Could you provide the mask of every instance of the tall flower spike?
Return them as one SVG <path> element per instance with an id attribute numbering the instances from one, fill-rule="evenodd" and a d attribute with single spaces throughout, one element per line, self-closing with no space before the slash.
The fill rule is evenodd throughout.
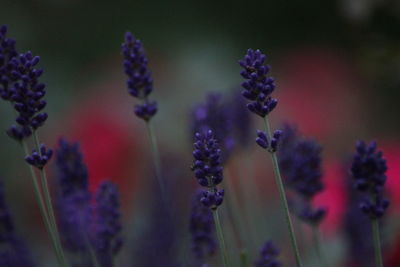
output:
<path id="1" fill-rule="evenodd" d="M 0 97 L 5 100 L 10 100 L 11 94 L 9 87 L 12 82 L 11 67 L 8 62 L 14 57 L 18 56 L 15 46 L 15 40 L 7 37 L 7 26 L 3 24 L 0 28 Z"/>
<path id="2" fill-rule="evenodd" d="M 323 190 L 324 186 L 322 182 L 321 157 L 322 150 L 320 146 L 316 141 L 300 136 L 295 127 L 291 125 L 285 125 L 278 152 L 279 160 L 279 164 L 281 167 L 283 176 L 287 185 L 301 197 L 300 201 L 294 201 L 296 204 L 294 208 L 298 217 L 304 221 L 314 225 L 319 224 L 326 214 L 326 208 L 312 208 L 311 201 L 314 196 Z"/>
<path id="3" fill-rule="evenodd" d="M 5 200 L 3 183 L 0 180 L 0 266 L 9 266 L 32 267 L 36 265 L 32 261 L 28 251 L 25 245 L 16 235 L 14 227 L 14 223 Z"/>
<path id="4" fill-rule="evenodd" d="M 46 92 L 44 84 L 39 82 L 39 78 L 42 74 L 44 70 L 35 68 L 35 66 L 39 63 L 40 59 L 38 56 L 33 56 L 31 52 L 28 52 L 11 58 L 8 62 L 7 67 L 9 78 L 7 82 L 7 93 L 3 87 L 4 99 L 11 102 L 15 110 L 18 114 L 16 120 L 17 125 L 11 126 L 7 132 L 9 136 L 19 141 L 30 136 L 32 134 L 32 130 L 35 130 L 42 126 L 47 119 L 48 115 L 42 111 L 45 107 L 47 103 L 43 98 Z"/>
<path id="5" fill-rule="evenodd" d="M 146 121 L 150 120 L 157 112 L 157 103 L 154 101 L 149 101 L 148 97 L 153 89 L 153 81 L 151 75 L 151 73 L 148 68 L 148 60 L 145 54 L 141 41 L 137 39 L 128 31 L 125 35 L 125 41 L 122 45 L 122 52 L 124 59 L 123 65 L 125 73 L 128 77 L 127 85 L 129 93 L 134 97 L 142 100 L 142 104 L 137 104 L 134 109 L 135 114 Z"/>
<path id="6" fill-rule="evenodd" d="M 271 97 L 271 94 L 275 88 L 274 78 L 267 76 L 271 66 L 264 64 L 266 56 L 259 50 L 248 49 L 247 53 L 243 59 L 238 62 L 243 69 L 241 72 L 242 77 L 247 80 L 241 84 L 244 89 L 242 93 L 245 98 L 251 101 L 247 106 L 250 111 L 262 117 L 264 117 L 270 113 L 277 105 L 277 100 Z"/>
<path id="7" fill-rule="evenodd" d="M 381 151 L 377 151 L 377 145 L 374 141 L 367 145 L 364 141 L 359 141 L 356 145 L 356 152 L 354 156 L 351 171 L 353 177 L 355 181 L 355 188 L 364 193 L 365 199 L 360 202 L 360 209 L 372 219 L 381 217 L 389 205 L 389 200 L 384 197 L 383 192 L 383 188 L 386 181 L 386 172 L 387 168 L 386 161 L 383 157 L 383 153 Z"/>
<path id="8" fill-rule="evenodd" d="M 279 254 L 279 250 L 275 247 L 271 241 L 267 241 L 263 246 L 261 250 L 260 251 L 260 255 L 258 259 L 254 262 L 254 266 L 257 267 L 277 267 L 281 266 L 281 263 L 276 259 Z"/>
<path id="9" fill-rule="evenodd" d="M 198 132 L 204 134 L 206 134 L 208 130 L 212 130 L 215 136 L 220 142 L 224 150 L 223 161 L 227 160 L 234 146 L 233 131 L 233 122 L 231 118 L 231 112 L 228 106 L 223 100 L 222 94 L 216 93 L 209 93 L 206 97 L 205 101 L 196 105 L 192 110 L 190 119 L 191 129 L 192 135 Z"/>
<path id="10" fill-rule="evenodd" d="M 212 131 L 208 130 L 206 134 L 196 133 L 195 136 L 194 150 L 193 152 L 194 160 L 192 168 L 199 184 L 209 189 L 203 192 L 203 196 L 200 201 L 206 206 L 215 209 L 222 204 L 224 195 L 224 189 L 217 189 L 217 185 L 221 183 L 223 179 L 223 168 L 221 165 L 221 151 L 218 143 L 214 136 Z"/>
<path id="11" fill-rule="evenodd" d="M 120 221 L 121 213 L 120 215 L 119 193 L 118 188 L 111 181 L 105 181 L 100 184 L 96 197 L 96 206 L 95 213 L 96 215 L 94 245 L 100 265 L 103 267 L 112 267 L 113 258 L 120 250 L 122 246 L 122 242 L 121 232 L 122 226 Z"/>
<path id="12" fill-rule="evenodd" d="M 198 260 L 204 260 L 205 256 L 211 256 L 215 253 L 216 249 L 216 245 L 214 230 L 214 222 L 212 212 L 209 208 L 205 207 L 200 201 L 203 196 L 203 190 L 197 190 L 193 198 L 192 203 L 190 218 L 189 228 L 191 235 L 191 247 L 192 251 Z"/>
<path id="13" fill-rule="evenodd" d="M 88 238 L 92 214 L 92 210 L 90 206 L 91 195 L 88 189 L 88 176 L 87 169 L 84 163 L 78 144 L 68 143 L 65 139 L 60 139 L 59 143 L 59 147 L 56 153 L 57 180 L 58 184 L 57 191 L 57 209 L 60 228 L 60 234 L 65 248 L 74 253 L 80 252 L 83 257 L 85 251 L 87 259 L 89 261 L 88 250 L 89 241 Z M 82 257 L 77 257 L 83 260 Z"/>

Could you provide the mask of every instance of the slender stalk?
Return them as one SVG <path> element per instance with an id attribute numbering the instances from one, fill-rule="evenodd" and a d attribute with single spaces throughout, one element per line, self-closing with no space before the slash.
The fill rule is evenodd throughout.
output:
<path id="1" fill-rule="evenodd" d="M 371 220 L 372 228 L 373 240 L 374 244 L 375 256 L 375 262 L 377 267 L 383 267 L 382 256 L 381 252 L 380 235 L 379 226 L 379 222 L 377 218 L 375 218 Z"/>
<path id="2" fill-rule="evenodd" d="M 320 266 L 327 266 L 323 256 L 320 239 L 320 236 L 319 231 L 317 226 L 312 226 L 312 232 L 313 240 L 316 251 L 317 256 L 319 260 Z"/>
<path id="3" fill-rule="evenodd" d="M 277 157 L 275 152 L 270 153 L 272 161 L 273 168 L 275 179 L 278 189 L 283 210 L 284 210 L 286 223 L 288 228 L 290 237 L 291 245 L 295 255 L 296 265 L 300 267 L 302 266 L 301 262 L 300 255 L 293 227 L 292 221 L 290 216 L 288 204 L 286 196 L 284 187 L 281 176 L 278 162 Z M 267 115 L 264 119 L 265 128 L 268 140 L 271 140 L 272 132 L 271 134 L 271 129 L 269 123 Z"/>
<path id="4" fill-rule="evenodd" d="M 163 179 L 162 178 L 161 166 L 160 157 L 158 146 L 157 139 L 155 135 L 153 127 L 151 123 L 151 121 L 146 121 L 146 126 L 151 144 L 151 147 L 156 176 L 161 192 L 164 201 L 167 199 L 166 192 Z"/>
<path id="5" fill-rule="evenodd" d="M 225 170 L 225 178 L 227 189 L 230 194 L 225 195 L 227 202 L 226 201 L 228 211 L 233 217 L 232 223 L 234 228 L 239 234 L 238 242 L 239 244 L 239 249 L 243 249 L 243 243 L 244 241 L 248 246 L 250 242 L 249 239 L 244 222 L 244 218 L 239 213 L 239 207 L 240 209 L 238 198 L 237 189 L 236 191 L 232 182 L 232 177 L 231 173 L 227 167 Z"/>
<path id="6" fill-rule="evenodd" d="M 216 210 L 211 211 L 213 212 L 214 221 L 218 238 L 220 248 L 220 252 L 222 257 L 223 266 L 226 267 L 228 267 L 228 263 L 226 249 L 223 232 L 222 229 L 220 221 L 218 211 Z"/>
<path id="7" fill-rule="evenodd" d="M 240 254 L 240 267 L 248 267 L 248 255 L 246 251 L 244 250 L 242 250 Z"/>
<path id="8" fill-rule="evenodd" d="M 33 166 L 29 165 L 29 168 L 32 180 L 35 195 L 43 221 L 45 225 L 45 227 L 51 240 L 51 243 L 56 254 L 57 258 L 60 264 L 62 261 L 62 259 L 60 251 L 58 246 L 55 237 L 48 215 L 47 209 L 45 205 L 37 179 Z M 25 156 L 29 156 L 29 151 L 28 146 L 25 140 L 21 140 L 23 141 L 21 143 L 23 148 Z"/>
<path id="9" fill-rule="evenodd" d="M 51 195 L 49 191 L 49 185 L 48 187 L 47 177 L 46 173 L 44 169 L 40 169 L 39 173 L 40 172 L 42 187 L 44 195 L 44 199 L 46 203 L 47 209 L 50 225 L 52 227 L 53 231 L 54 238 L 56 242 L 56 244 L 59 249 L 59 255 L 61 262 L 59 263 L 63 266 L 67 266 L 67 265 L 63 249 L 61 243 L 59 233 L 53 208 L 52 203 Z M 36 131 L 34 131 L 33 134 L 36 147 L 37 151 L 41 155 L 39 140 L 38 135 Z"/>

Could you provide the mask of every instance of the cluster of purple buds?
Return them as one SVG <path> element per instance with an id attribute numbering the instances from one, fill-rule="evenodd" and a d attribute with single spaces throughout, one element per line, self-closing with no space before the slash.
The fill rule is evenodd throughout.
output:
<path id="1" fill-rule="evenodd" d="M 44 144 L 41 144 L 40 146 L 40 150 L 38 151 L 35 149 L 32 150 L 32 154 L 30 155 L 25 157 L 26 162 L 31 165 L 36 167 L 39 169 L 43 169 L 43 168 L 51 158 L 53 153 L 54 152 L 50 149 L 47 149 Z"/>
<path id="2" fill-rule="evenodd" d="M 377 151 L 377 145 L 374 141 L 367 145 L 364 141 L 359 141 L 356 145 L 356 152 L 354 156 L 351 171 L 352 175 L 355 180 L 355 188 L 364 193 L 365 193 L 365 197 L 364 201 L 361 201 L 360 206 L 361 210 L 372 218 L 378 218 L 382 216 L 389 205 L 389 200 L 383 196 L 383 187 L 387 178 L 385 173 L 387 169 L 386 161 L 383 157 L 383 153 L 381 151 Z"/>
<path id="3" fill-rule="evenodd" d="M 282 131 L 280 130 L 276 130 L 273 134 L 272 139 L 271 137 L 270 143 L 267 137 L 266 133 L 260 130 L 257 130 L 257 134 L 256 143 L 261 147 L 265 149 L 268 149 L 269 152 L 273 153 L 277 151 L 278 145 L 282 135 Z"/>
<path id="4" fill-rule="evenodd" d="M 8 64 L 12 67 L 11 76 L 13 80 L 13 84 L 9 89 L 10 96 L 9 100 L 13 103 L 14 108 L 18 113 L 16 120 L 19 127 L 12 126 L 8 132 L 10 136 L 18 140 L 21 140 L 21 136 L 26 137 L 30 135 L 29 133 L 31 129 L 35 130 L 44 124 L 48 116 L 46 112 L 41 112 L 47 104 L 45 100 L 41 99 L 45 96 L 45 85 L 37 80 L 42 75 L 43 70 L 34 68 L 38 63 L 40 59 L 38 56 L 33 56 L 31 52 L 27 52 L 11 59 Z"/>
<path id="5" fill-rule="evenodd" d="M 123 64 L 125 73 L 128 77 L 127 85 L 130 95 L 143 101 L 143 103 L 135 105 L 134 111 L 136 115 L 146 121 L 149 121 L 157 112 L 157 102 L 148 100 L 149 95 L 153 89 L 153 81 L 151 75 L 151 73 L 148 68 L 148 60 L 145 54 L 141 41 L 135 38 L 130 32 L 126 32 L 125 37 L 125 41 L 122 45 L 122 52 L 124 59 Z"/>
<path id="6" fill-rule="evenodd" d="M 200 201 L 203 197 L 203 190 L 198 190 L 193 197 L 190 217 L 189 228 L 191 235 L 191 247 L 194 254 L 198 259 L 203 259 L 206 254 L 210 256 L 214 254 L 216 250 L 216 243 L 214 233 L 214 223 L 213 216 L 211 210 L 203 205 Z"/>
<path id="7" fill-rule="evenodd" d="M 261 250 L 260 251 L 260 255 L 258 259 L 254 262 L 254 266 L 257 267 L 277 267 L 281 266 L 281 263 L 276 259 L 279 254 L 279 251 L 274 245 L 271 241 L 267 241 L 263 246 Z"/>
<path id="8" fill-rule="evenodd" d="M 215 209 L 222 204 L 224 195 L 224 190 L 215 187 L 223 181 L 223 168 L 221 165 L 221 151 L 218 143 L 214 136 L 212 131 L 210 129 L 205 133 L 195 133 L 195 139 L 193 155 L 194 159 L 192 169 L 200 185 L 209 189 L 203 192 L 203 196 L 200 201 L 206 206 Z"/>
<path id="9" fill-rule="evenodd" d="M 239 61 L 240 66 L 245 70 L 241 71 L 241 76 L 247 80 L 241 84 L 245 90 L 241 92 L 244 97 L 252 102 L 247 104 L 248 109 L 252 112 L 262 117 L 264 117 L 270 113 L 277 105 L 277 99 L 275 99 L 270 96 L 275 88 L 274 78 L 267 76 L 271 66 L 264 64 L 266 56 L 259 50 L 248 49 L 247 53 L 243 59 Z"/>
<path id="10" fill-rule="evenodd" d="M 300 211 L 298 212 L 297 216 L 302 220 L 312 225 L 319 225 L 320 223 L 324 218 L 327 212 L 326 208 L 321 207 L 315 208 L 311 207 L 311 205 L 312 204 L 306 203 L 305 207 Z"/>
<path id="11" fill-rule="evenodd" d="M 11 93 L 10 95 L 9 89 L 9 85 L 11 81 L 11 66 L 8 64 L 10 60 L 18 55 L 15 46 L 15 40 L 7 37 L 7 26 L 3 25 L 0 28 L 0 97 L 5 100 L 9 100 Z"/>

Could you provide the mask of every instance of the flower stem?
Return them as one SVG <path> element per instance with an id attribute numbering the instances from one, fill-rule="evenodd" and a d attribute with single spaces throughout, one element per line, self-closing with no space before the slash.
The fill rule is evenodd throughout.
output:
<path id="1" fill-rule="evenodd" d="M 161 191 L 162 196 L 164 201 L 167 200 L 166 192 L 163 179 L 162 178 L 161 165 L 160 160 L 160 156 L 158 146 L 157 139 L 155 135 L 153 127 L 151 123 L 151 121 L 146 121 L 146 126 L 151 144 L 151 148 L 153 159 L 155 170 L 156 177 Z"/>
<path id="2" fill-rule="evenodd" d="M 240 254 L 240 267 L 248 267 L 248 255 L 246 251 L 244 250 L 242 250 Z"/>
<path id="3" fill-rule="evenodd" d="M 284 187 L 281 176 L 278 162 L 277 157 L 275 152 L 270 153 L 272 161 L 273 168 L 275 179 L 278 189 L 283 210 L 284 210 L 286 222 L 289 232 L 291 244 L 293 250 L 295 255 L 296 265 L 300 267 L 302 266 L 301 262 L 300 255 L 291 219 L 287 200 Z M 269 123 L 267 115 L 264 119 L 265 128 L 268 140 L 271 140 L 272 132 L 271 134 L 271 129 Z"/>
<path id="4" fill-rule="evenodd" d="M 324 259 L 321 246 L 320 237 L 319 231 L 317 226 L 312 226 L 312 230 L 313 240 L 316 251 L 317 256 L 319 260 L 320 266 L 326 266 L 326 263 Z"/>
<path id="5" fill-rule="evenodd" d="M 212 210 L 213 214 L 215 225 L 219 243 L 220 248 L 220 252 L 222 257 L 223 266 L 226 267 L 228 267 L 228 263 L 226 249 L 223 232 L 222 229 L 220 221 L 218 211 L 216 210 Z"/>
<path id="6" fill-rule="evenodd" d="M 377 267 L 381 267 L 383 266 L 381 250 L 380 238 L 379 223 L 378 219 L 376 218 L 375 218 L 371 220 L 372 226 L 372 230 L 374 246 L 375 254 L 375 262 Z"/>
<path id="7" fill-rule="evenodd" d="M 57 257 L 59 263 L 62 264 L 62 257 L 54 233 L 53 228 L 51 225 L 48 215 L 47 209 L 44 202 L 42 194 L 40 188 L 33 166 L 29 165 L 29 168 L 32 180 L 35 195 L 43 221 L 45 225 L 45 227 L 51 240 L 52 245 Z M 25 156 L 29 156 L 29 151 L 28 146 L 25 140 L 21 140 L 23 141 L 21 142 L 25 155 Z M 62 265 L 65 266 L 67 265 Z"/>
<path id="8" fill-rule="evenodd" d="M 39 171 L 40 172 L 42 187 L 44 195 L 44 199 L 46 203 L 48 216 L 50 224 L 51 228 L 52 226 L 54 238 L 59 251 L 59 258 L 61 266 L 67 266 L 67 265 L 65 257 L 61 243 L 58 229 L 55 216 L 54 214 L 54 210 L 52 204 L 51 194 L 50 194 L 47 180 L 47 176 L 45 171 L 44 168 Z M 36 131 L 34 131 L 33 134 L 36 147 L 37 151 L 41 156 L 40 145 L 38 135 Z"/>

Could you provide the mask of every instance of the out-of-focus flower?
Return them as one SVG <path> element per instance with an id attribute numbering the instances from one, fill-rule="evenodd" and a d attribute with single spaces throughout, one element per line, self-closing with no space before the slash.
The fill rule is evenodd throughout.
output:
<path id="1" fill-rule="evenodd" d="M 35 266 L 27 249 L 25 245 L 22 240 L 18 238 L 15 232 L 15 226 L 7 205 L 6 206 L 3 183 L 0 180 L 0 266 L 6 266 L 31 267 Z"/>
<path id="2" fill-rule="evenodd" d="M 216 244 L 214 230 L 214 222 L 212 212 L 209 208 L 205 207 L 200 201 L 203 196 L 203 191 L 198 189 L 193 197 L 191 209 L 189 228 L 191 235 L 191 247 L 192 251 L 198 260 L 204 260 L 205 256 L 211 256 L 215 254 L 216 248 Z"/>
<path id="3" fill-rule="evenodd" d="M 373 218 L 378 218 L 382 216 L 389 205 L 389 200 L 383 196 L 383 187 L 386 181 L 386 172 L 387 168 L 386 161 L 383 157 L 383 153 L 381 151 L 377 151 L 377 146 L 376 142 L 371 142 L 368 146 L 364 141 L 359 141 L 356 145 L 356 151 L 351 169 L 352 175 L 355 180 L 355 186 L 359 191 L 364 193 L 364 200 L 360 201 L 360 207 L 363 212 Z"/>
<path id="4" fill-rule="evenodd" d="M 277 100 L 270 96 L 275 88 L 275 83 L 273 77 L 267 77 L 270 67 L 264 64 L 266 56 L 259 50 L 248 49 L 247 53 L 243 59 L 239 61 L 240 66 L 245 70 L 241 71 L 241 76 L 247 80 L 241 84 L 245 90 L 242 93 L 245 98 L 251 101 L 247 106 L 250 111 L 262 117 L 264 117 L 270 113 L 277 105 Z"/>
<path id="5" fill-rule="evenodd" d="M 91 195 L 88 189 L 88 175 L 86 167 L 83 161 L 83 158 L 77 143 L 69 143 L 62 138 L 59 142 L 59 147 L 56 153 L 57 181 L 57 207 L 60 232 L 64 248 L 72 252 L 79 252 L 87 256 L 89 243 L 89 234 L 92 215 L 92 210 L 90 206 Z"/>
<path id="6" fill-rule="evenodd" d="M 18 54 L 15 47 L 15 40 L 7 37 L 7 31 L 8 29 L 6 25 L 1 25 L 0 28 L 0 97 L 5 100 L 10 100 L 11 94 L 10 87 L 10 83 L 12 83 L 12 76 L 11 74 L 12 66 L 10 66 L 9 62 L 12 58 L 17 56 Z"/>
<path id="7" fill-rule="evenodd" d="M 301 197 L 302 203 L 295 206 L 297 215 L 303 220 L 311 224 L 319 224 L 324 217 L 326 212 L 325 208 L 313 208 L 311 205 L 312 198 L 317 194 L 322 191 L 324 187 L 322 181 L 321 153 L 322 149 L 316 141 L 300 136 L 295 127 L 290 125 L 285 125 L 283 132 L 284 132 L 278 152 L 279 160 L 279 164 L 281 168 L 285 183 Z"/>
<path id="8" fill-rule="evenodd" d="M 109 267 L 113 266 L 113 259 L 118 253 L 122 247 L 123 241 L 121 234 L 122 226 L 120 220 L 121 215 L 120 212 L 119 193 L 117 187 L 112 182 L 104 181 L 100 186 L 97 192 L 96 196 L 95 219 L 94 233 L 92 241 L 93 246 L 100 264 L 103 267 Z"/>
<path id="9" fill-rule="evenodd" d="M 254 266 L 257 267 L 277 267 L 281 266 L 281 263 L 276 259 L 279 254 L 279 251 L 274 245 L 271 241 L 267 241 L 263 246 L 260 251 L 260 255 L 258 259 L 254 262 Z"/>
<path id="10" fill-rule="evenodd" d="M 125 74 L 128 76 L 128 80 L 127 84 L 129 93 L 134 97 L 141 99 L 144 103 L 136 105 L 134 111 L 137 116 L 147 121 L 151 119 L 157 113 L 157 103 L 154 101 L 149 101 L 148 97 L 153 89 L 153 81 L 147 65 L 148 64 L 148 60 L 145 54 L 141 41 L 137 39 L 128 31 L 125 35 L 125 41 L 122 45 L 122 53 L 124 57 L 124 62 L 123 62 Z"/>
<path id="11" fill-rule="evenodd" d="M 191 113 L 190 120 L 191 136 L 196 133 L 206 134 L 210 130 L 212 130 L 215 136 L 219 141 L 223 149 L 223 153 L 222 157 L 224 161 L 227 159 L 234 146 L 233 129 L 233 121 L 231 118 L 231 111 L 225 101 L 224 103 L 223 95 L 219 93 L 209 93 L 206 97 L 205 101 L 194 106 Z"/>

